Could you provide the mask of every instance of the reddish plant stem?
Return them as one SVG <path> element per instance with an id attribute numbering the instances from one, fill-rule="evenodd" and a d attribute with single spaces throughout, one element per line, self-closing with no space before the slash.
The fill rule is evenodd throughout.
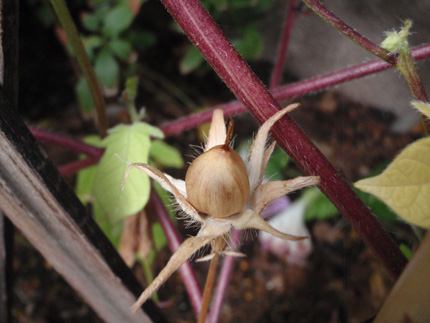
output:
<path id="1" fill-rule="evenodd" d="M 152 190 L 150 198 L 150 201 L 155 208 L 158 220 L 162 227 L 167 239 L 169 248 L 173 254 L 178 248 L 182 242 L 178 231 L 170 217 L 164 205 L 156 193 Z M 199 315 L 202 303 L 202 292 L 193 269 L 189 261 L 186 261 L 179 269 L 179 271 L 190 299 L 194 311 L 197 319 Z"/>
<path id="2" fill-rule="evenodd" d="M 320 189 L 332 202 L 351 224 L 371 250 L 380 260 L 388 272 L 395 278 L 399 276 L 408 261 L 394 242 L 368 209 L 353 191 L 347 182 L 308 138 L 288 115 L 275 124 L 272 129 L 272 134 L 280 145 L 307 175 L 319 175 L 321 179 Z M 264 86 L 237 52 L 198 0 L 162 0 L 165 6 L 187 35 L 238 99 L 244 104 L 259 123 L 263 123 L 281 108 Z"/>
<path id="3" fill-rule="evenodd" d="M 273 96 L 276 100 L 285 100 L 312 92 L 320 90 L 352 80 L 386 70 L 393 67 L 391 64 L 378 60 L 358 65 L 335 72 L 295 83 L 277 88 L 271 92 Z M 223 109 L 226 117 L 230 116 L 231 114 L 244 112 L 247 110 L 240 101 L 232 101 L 230 103 L 219 105 L 198 113 L 192 114 L 180 119 L 165 124 L 160 127 L 166 137 L 181 133 L 196 127 L 211 120 L 214 109 Z M 77 152 L 85 154 L 90 157 L 99 158 L 103 153 L 103 149 L 86 144 L 81 141 L 77 140 L 33 127 L 28 127 L 33 135 L 40 141 L 62 146 Z M 428 58 L 430 57 L 430 44 L 426 44 L 412 50 L 411 51 L 412 56 L 416 61 Z"/>
<path id="4" fill-rule="evenodd" d="M 304 3 L 319 16 L 349 38 L 365 49 L 387 62 L 394 65 L 395 58 L 392 54 L 391 56 L 388 51 L 382 48 L 363 36 L 336 16 L 329 10 L 318 0 L 303 0 Z"/>
<path id="5" fill-rule="evenodd" d="M 395 66 L 378 59 L 373 61 L 361 64 L 335 72 L 280 87 L 270 92 L 276 100 L 285 100 L 312 92 L 320 90 L 352 80 L 386 70 Z M 239 101 L 233 101 L 226 104 L 219 105 L 208 109 L 165 124 L 160 127 L 166 136 L 171 136 L 196 127 L 200 124 L 211 121 L 213 109 L 223 109 L 226 117 L 234 113 L 240 113 L 246 111 L 245 106 Z M 421 60 L 430 57 L 430 43 L 411 50 L 412 55 L 415 60 Z"/>
<path id="6" fill-rule="evenodd" d="M 82 169 L 92 166 L 98 163 L 99 159 L 100 158 L 85 158 L 85 159 L 73 161 L 73 162 L 57 167 L 59 171 L 62 176 L 66 176 L 71 175 L 76 173 Z"/>
<path id="7" fill-rule="evenodd" d="M 44 142 L 49 143 L 60 146 L 73 151 L 87 155 L 88 157 L 92 157 L 97 159 L 101 158 L 104 150 L 100 148 L 90 145 L 78 140 L 74 140 L 74 139 L 47 131 L 43 130 L 33 127 L 29 127 L 30 131 L 37 140 Z"/>
<path id="8" fill-rule="evenodd" d="M 289 4 L 287 8 L 287 12 L 281 39 L 278 51 L 277 59 L 274 67 L 271 79 L 269 88 L 272 90 L 278 87 L 281 81 L 282 73 L 286 56 L 288 45 L 290 39 L 291 33 L 292 28 L 294 24 L 296 16 L 295 8 L 296 4 L 296 0 L 289 0 Z"/>
<path id="9" fill-rule="evenodd" d="M 428 100 L 423 84 L 415 67 L 415 65 L 408 53 L 404 54 L 409 57 L 407 59 L 404 55 L 401 61 L 387 50 L 377 45 L 361 35 L 337 17 L 320 2 L 320 0 L 303 0 L 313 11 L 323 19 L 359 45 L 365 49 L 389 63 L 392 64 L 401 63 L 406 63 L 405 69 L 399 69 L 406 79 L 406 80 L 415 99 L 427 102 Z M 422 115 L 423 125 L 426 135 L 428 135 L 430 130 L 430 120 L 426 117 Z"/>

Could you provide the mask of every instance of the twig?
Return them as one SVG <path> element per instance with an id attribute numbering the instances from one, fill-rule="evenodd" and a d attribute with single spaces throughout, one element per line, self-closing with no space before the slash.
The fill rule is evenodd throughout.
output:
<path id="1" fill-rule="evenodd" d="M 154 191 L 152 190 L 150 200 L 156 211 L 157 217 L 167 238 L 169 247 L 173 254 L 181 244 L 181 240 L 179 234 L 168 213 L 160 199 Z M 202 293 L 194 271 L 189 261 L 186 261 L 179 269 L 184 284 L 196 316 L 198 318 L 202 302 Z"/>
<path id="2" fill-rule="evenodd" d="M 275 124 L 272 130 L 273 136 L 281 146 L 307 175 L 319 175 L 321 179 L 320 189 L 325 194 L 352 225 L 372 251 L 380 260 L 388 272 L 395 278 L 399 276 L 408 261 L 391 238 L 364 204 L 353 191 L 348 183 L 306 136 L 290 117 L 286 116 Z M 165 6 L 187 35 L 238 99 L 247 107 L 250 112 L 261 124 L 281 108 L 271 95 L 234 48 L 198 0 L 162 0 Z"/>
<path id="3" fill-rule="evenodd" d="M 221 311 L 222 306 L 230 279 L 231 273 L 233 269 L 235 261 L 235 257 L 231 256 L 225 256 L 223 262 L 218 278 L 217 285 L 213 298 L 211 306 L 211 310 L 208 319 L 208 323 L 214 323 L 219 322 L 219 318 Z M 236 246 L 241 236 L 241 231 L 233 230 L 231 242 Z"/>
<path id="4" fill-rule="evenodd" d="M 98 163 L 99 159 L 97 158 L 85 158 L 87 159 L 77 160 L 72 162 L 58 167 L 58 170 L 62 176 L 66 176 L 71 175 L 76 173 L 82 169 L 92 166 Z"/>
<path id="5" fill-rule="evenodd" d="M 222 250 L 225 245 L 225 241 L 223 237 L 217 239 L 214 243 L 213 251 L 215 254 L 210 263 L 209 271 L 208 272 L 204 289 L 202 301 L 202 305 L 198 320 L 198 323 L 205 323 L 206 319 L 207 312 L 209 308 L 210 300 L 212 293 L 214 283 L 216 274 L 217 267 L 219 262 L 219 256 L 218 252 Z"/>
<path id="6" fill-rule="evenodd" d="M 274 98 L 279 101 L 297 97 L 312 92 L 317 91 L 349 81 L 383 71 L 393 67 L 393 65 L 380 60 L 375 60 L 335 72 L 313 78 L 277 88 L 271 92 Z M 184 131 L 192 129 L 211 120 L 214 109 L 223 109 L 226 118 L 234 113 L 241 113 L 247 111 L 241 102 L 237 101 L 233 101 L 228 103 L 209 108 L 204 111 L 189 115 L 180 119 L 164 124 L 160 128 L 164 133 L 166 137 L 181 133 Z M 46 142 L 65 147 L 77 152 L 93 157 L 102 156 L 103 150 L 76 140 L 33 127 L 29 127 L 34 136 L 40 141 Z M 412 57 L 417 61 L 430 57 L 430 44 L 426 44 L 411 50 Z"/>
<path id="7" fill-rule="evenodd" d="M 106 107 L 102 91 L 88 57 L 75 25 L 64 0 L 51 0 L 51 2 L 58 18 L 65 32 L 72 47 L 79 65 L 88 84 L 93 98 L 97 115 L 100 136 L 103 138 L 107 135 L 108 124 L 106 112 Z"/>
<path id="8" fill-rule="evenodd" d="M 34 127 L 29 127 L 30 130 L 34 137 L 39 141 L 56 145 L 61 146 L 67 149 L 80 153 L 84 154 L 90 157 L 98 159 L 103 155 L 103 149 L 90 145 L 78 140 L 73 139 L 69 137 L 57 134 L 44 130 L 39 129 Z"/>
<path id="9" fill-rule="evenodd" d="M 395 64 L 396 56 L 390 55 L 388 51 L 382 48 L 363 36 L 336 16 L 329 10 L 318 0 L 303 0 L 304 3 L 319 16 L 349 38 L 368 51 L 382 59 L 387 62 L 391 64 Z"/>
<path id="10" fill-rule="evenodd" d="M 300 96 L 315 91 L 317 91 L 349 81 L 383 71 L 395 66 L 378 59 L 365 63 L 361 64 L 335 72 L 313 78 L 277 88 L 271 92 L 274 98 L 278 101 Z M 244 105 L 239 101 L 233 101 L 228 103 L 212 107 L 204 111 L 189 115 L 185 117 L 165 124 L 160 127 L 166 136 L 171 136 L 196 127 L 211 120 L 214 109 L 220 109 L 224 110 L 224 115 L 227 117 L 234 113 L 239 113 L 247 111 Z M 426 44 L 412 50 L 411 53 L 415 60 L 422 60 L 430 57 L 430 44 Z"/>
<path id="11" fill-rule="evenodd" d="M 287 8 L 287 12 L 281 39 L 278 51 L 277 59 L 273 70 L 269 88 L 272 90 L 278 87 L 280 83 L 283 69 L 287 51 L 288 45 L 290 39 L 291 31 L 295 21 L 296 17 L 296 0 L 289 0 L 289 4 Z"/>

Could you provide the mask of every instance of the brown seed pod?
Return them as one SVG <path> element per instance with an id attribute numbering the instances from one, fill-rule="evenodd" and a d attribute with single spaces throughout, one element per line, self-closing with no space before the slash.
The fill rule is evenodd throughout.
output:
<path id="1" fill-rule="evenodd" d="M 249 197 L 250 191 L 250 186 L 246 167 L 240 155 L 227 145 L 219 145 L 205 152 L 194 160 L 187 172 L 185 180 L 188 201 L 199 211 L 216 218 L 226 217 L 239 212 L 243 209 Z"/>

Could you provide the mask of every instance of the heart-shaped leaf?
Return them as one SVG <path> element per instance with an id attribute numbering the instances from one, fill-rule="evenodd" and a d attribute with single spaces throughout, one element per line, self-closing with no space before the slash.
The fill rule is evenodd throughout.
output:
<path id="1" fill-rule="evenodd" d="M 150 147 L 150 136 L 160 137 L 164 134 L 159 129 L 145 123 L 135 123 L 132 125 L 120 125 L 112 129 L 107 137 L 103 140 L 102 144 L 106 149 L 97 169 L 94 182 L 94 193 L 97 201 L 101 206 L 112 222 L 120 220 L 141 210 L 148 201 L 150 189 L 150 184 L 148 176 L 144 173 L 136 169 L 131 170 L 124 189 L 121 186 L 128 164 L 116 156 L 115 154 L 131 162 L 136 162 L 147 163 Z"/>
<path id="2" fill-rule="evenodd" d="M 413 143 L 405 148 L 394 160 L 383 173 L 377 176 L 361 180 L 355 183 L 356 187 L 381 199 L 401 217 L 405 220 L 413 224 L 430 229 L 430 205 L 429 201 L 430 191 L 430 138 L 424 138 Z"/>

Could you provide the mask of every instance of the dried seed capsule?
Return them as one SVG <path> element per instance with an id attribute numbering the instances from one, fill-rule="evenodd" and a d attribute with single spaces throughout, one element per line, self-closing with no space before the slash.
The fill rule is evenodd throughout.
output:
<path id="1" fill-rule="evenodd" d="M 250 186 L 245 164 L 239 154 L 226 145 L 219 145 L 205 152 L 194 160 L 187 172 L 185 180 L 188 200 L 196 209 L 215 218 L 226 217 L 239 212 L 243 209 L 249 197 L 250 191 Z"/>

